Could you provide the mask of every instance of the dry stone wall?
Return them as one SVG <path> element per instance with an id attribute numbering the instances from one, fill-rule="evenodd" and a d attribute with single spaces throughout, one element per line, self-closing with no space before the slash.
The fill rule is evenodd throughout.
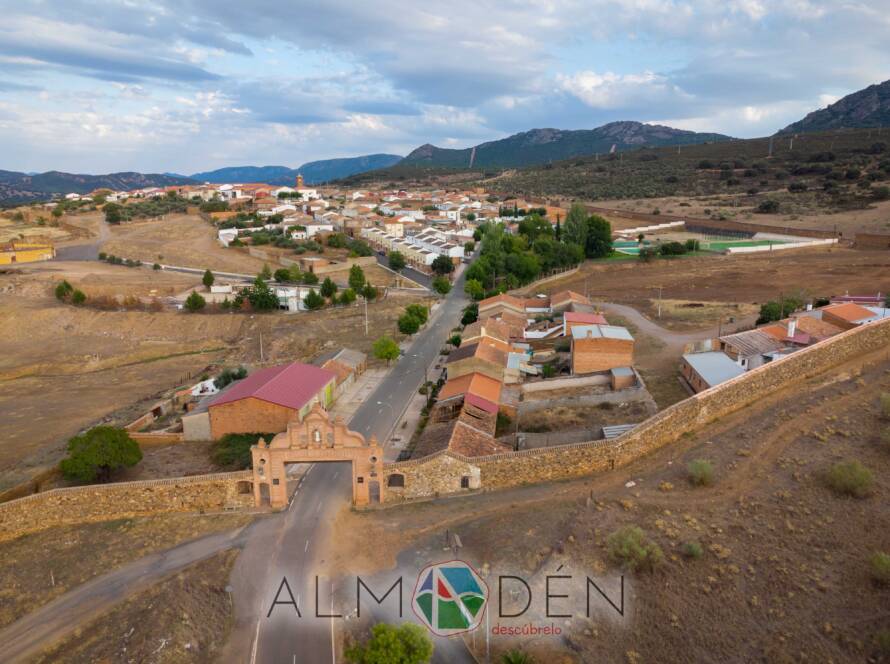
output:
<path id="1" fill-rule="evenodd" d="M 461 492 L 460 477 L 468 467 L 479 468 L 481 489 L 498 489 L 532 483 L 573 478 L 611 469 L 631 462 L 674 441 L 716 419 L 727 415 L 779 390 L 801 382 L 857 357 L 883 349 L 890 351 L 890 318 L 853 329 L 760 367 L 673 405 L 645 421 L 624 435 L 611 440 L 589 441 L 541 449 L 525 450 L 484 457 L 467 458 L 450 452 L 416 460 L 387 464 L 384 468 L 385 476 L 395 473 L 404 474 L 405 484 L 403 490 L 386 492 L 386 501 L 416 498 L 449 492 L 449 488 L 458 487 L 454 492 Z"/>
<path id="2" fill-rule="evenodd" d="M 252 472 L 244 471 L 168 479 L 95 485 L 51 490 L 0 504 L 0 542 L 29 533 L 59 526 L 176 512 L 195 512 L 245 508 L 253 506 Z"/>

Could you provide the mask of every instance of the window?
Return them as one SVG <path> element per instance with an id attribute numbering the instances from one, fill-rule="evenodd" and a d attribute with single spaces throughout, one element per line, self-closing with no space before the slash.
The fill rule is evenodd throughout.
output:
<path id="1" fill-rule="evenodd" d="M 279 485 L 280 481 L 279 478 L 273 478 L 272 483 L 274 485 Z"/>
<path id="2" fill-rule="evenodd" d="M 461 479 L 461 483 L 460 485 L 462 489 L 469 489 L 470 487 L 470 477 L 468 476 L 462 476 Z"/>
<path id="3" fill-rule="evenodd" d="M 237 494 L 249 494 L 253 492 L 252 482 L 246 481 L 240 481 L 236 483 Z"/>
<path id="4" fill-rule="evenodd" d="M 364 477 L 360 476 L 356 479 L 357 484 L 363 484 L 364 482 Z"/>
<path id="5" fill-rule="evenodd" d="M 395 473 L 388 476 L 387 481 L 387 486 L 392 487 L 405 487 L 405 476 L 402 474 Z"/>

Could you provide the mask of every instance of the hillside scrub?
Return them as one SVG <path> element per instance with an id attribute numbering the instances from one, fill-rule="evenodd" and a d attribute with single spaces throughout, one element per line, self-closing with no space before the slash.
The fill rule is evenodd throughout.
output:
<path id="1" fill-rule="evenodd" d="M 864 498 L 870 494 L 873 482 L 873 476 L 870 470 L 855 460 L 836 463 L 829 471 L 826 477 L 829 487 L 839 494 L 856 498 Z"/>
<path id="2" fill-rule="evenodd" d="M 623 527 L 609 535 L 606 542 L 608 552 L 611 559 L 621 567 L 630 571 L 651 571 L 658 567 L 664 560 L 663 552 L 657 544 L 648 539 L 644 531 L 637 526 L 629 525 Z"/>

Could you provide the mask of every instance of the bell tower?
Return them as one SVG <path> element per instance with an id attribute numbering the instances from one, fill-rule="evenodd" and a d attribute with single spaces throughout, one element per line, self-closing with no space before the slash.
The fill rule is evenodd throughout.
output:
<path id="1" fill-rule="evenodd" d="M 302 174 L 297 174 L 296 179 L 296 188 L 301 190 L 304 186 L 304 182 Z"/>

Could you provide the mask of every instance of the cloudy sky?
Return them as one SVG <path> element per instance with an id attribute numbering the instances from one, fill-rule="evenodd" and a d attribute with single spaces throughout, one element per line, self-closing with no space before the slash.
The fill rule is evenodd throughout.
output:
<path id="1" fill-rule="evenodd" d="M 187 173 L 230 165 L 298 165 L 308 160 L 381 152 L 405 154 L 422 143 L 463 147 L 535 127 L 592 128 L 612 120 L 636 120 L 747 137 L 766 135 L 852 91 L 890 78 L 890 0 L 535 0 L 451 0 L 444 2 L 326 0 L 320 3 L 297 0 L 0 0 L 0 169 L 29 171 L 58 170 L 94 173 L 127 170 Z"/>

